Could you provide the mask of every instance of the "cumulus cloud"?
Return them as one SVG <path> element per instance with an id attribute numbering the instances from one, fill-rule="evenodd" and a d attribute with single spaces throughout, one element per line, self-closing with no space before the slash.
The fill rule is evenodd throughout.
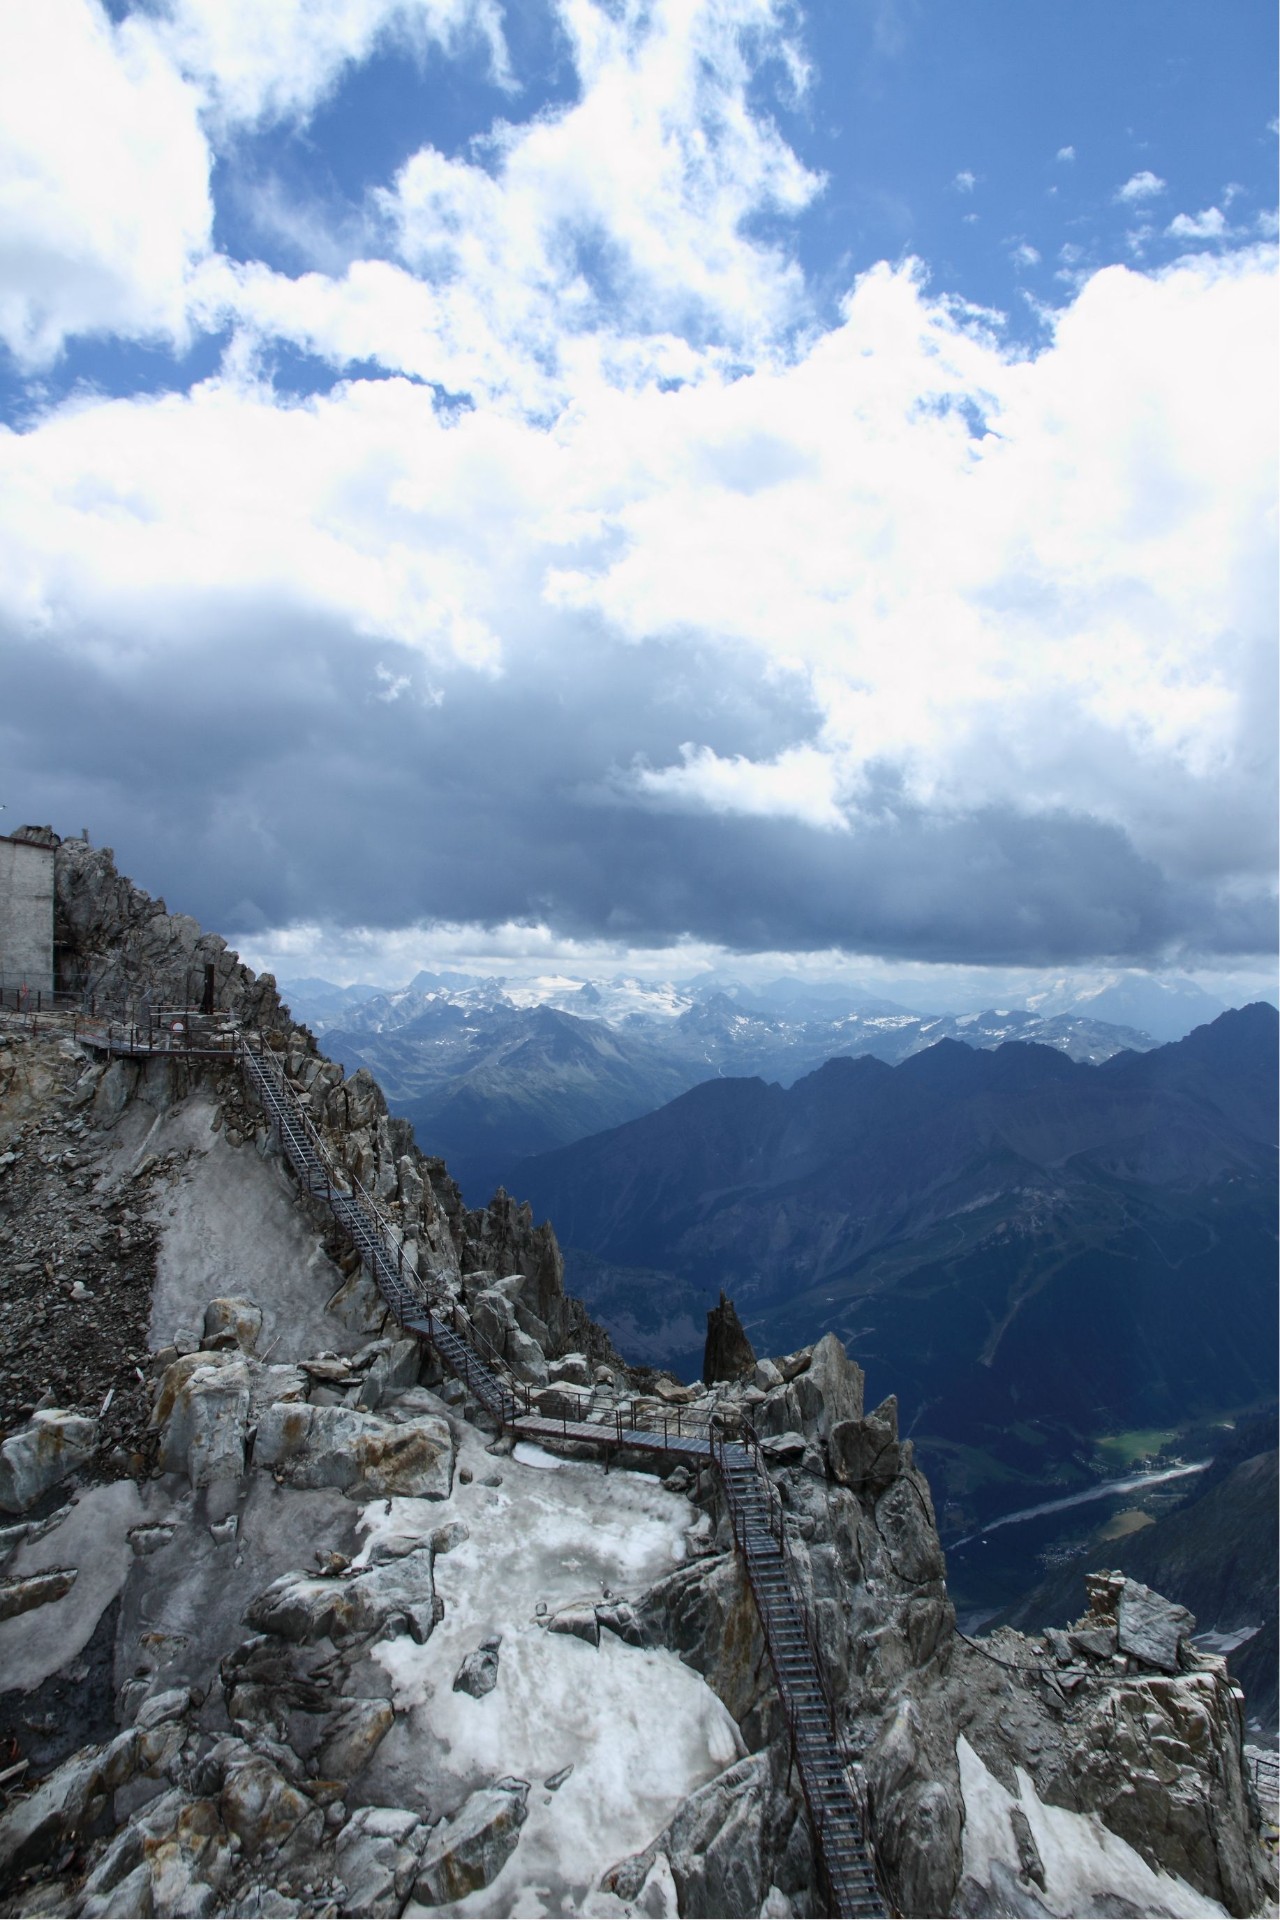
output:
<path id="1" fill-rule="evenodd" d="M 961 170 L 954 175 L 951 185 L 956 191 L 967 194 L 972 192 L 976 184 L 976 175 L 970 170 Z"/>
<path id="2" fill-rule="evenodd" d="M 1070 163 L 1076 159 L 1076 148 L 1072 145 L 1064 145 L 1057 150 L 1056 159 L 1062 163 Z"/>
<path id="3" fill-rule="evenodd" d="M 510 85 L 508 60 L 497 0 L 272 0 L 268 8 L 256 0 L 160 0 L 155 23 L 156 40 L 175 65 L 199 84 L 217 120 L 237 126 L 306 116 L 336 87 L 345 71 L 366 59 L 380 45 L 392 43 L 424 53 L 437 50 L 448 56 L 471 38 L 485 44 L 494 78 Z"/>
<path id="4" fill-rule="evenodd" d="M 293 277 L 216 253 L 199 221 L 181 229 L 156 283 L 181 310 L 237 334 L 218 374 L 182 395 L 73 402 L 0 439 L 0 610 L 11 702 L 0 728 L 16 787 L 43 818 L 107 822 L 130 869 L 227 931 L 301 924 L 527 926 L 584 942 L 702 941 L 1026 964 L 1189 950 L 1252 953 L 1269 942 L 1274 858 L 1272 256 L 1259 248 L 1196 254 L 1157 274 L 1112 267 L 1082 279 L 1036 354 L 1012 353 L 993 318 L 932 291 L 918 263 L 881 264 L 856 279 L 834 324 L 817 324 L 798 267 L 756 221 L 804 206 L 821 189 L 752 100 L 765 54 L 802 81 L 783 9 L 765 0 L 613 8 L 562 0 L 579 96 L 454 158 L 424 147 L 381 194 L 395 256 Z M 153 84 L 200 148 L 200 99 L 244 115 L 297 113 L 405 9 L 335 4 L 314 72 L 273 93 L 245 28 L 243 73 L 218 65 L 216 12 L 173 6 L 135 43 L 82 6 L 119 86 Z M 269 359 L 278 343 L 385 370 L 299 401 L 273 390 Z M 184 19 L 195 51 L 146 64 Z M 484 9 L 438 8 L 431 18 L 476 32 Z"/>
<path id="5" fill-rule="evenodd" d="M 0 17 L 0 337 L 26 369 L 49 364 L 72 332 L 110 332 L 180 341 L 187 337 L 186 278 L 190 266 L 208 247 L 212 222 L 208 150 L 198 122 L 199 95 L 165 58 L 146 22 L 131 17 L 114 27 L 94 0 L 42 0 L 38 6 L 5 9 Z"/>
<path id="6" fill-rule="evenodd" d="M 1193 216 L 1180 212 L 1168 226 L 1165 231 L 1170 237 L 1182 239 L 1220 241 L 1229 235 L 1228 224 L 1221 210 L 1215 205 Z"/>
<path id="7" fill-rule="evenodd" d="M 1116 192 L 1115 199 L 1124 205 L 1138 205 L 1167 191 L 1167 183 L 1150 170 L 1143 170 L 1133 174 Z"/>

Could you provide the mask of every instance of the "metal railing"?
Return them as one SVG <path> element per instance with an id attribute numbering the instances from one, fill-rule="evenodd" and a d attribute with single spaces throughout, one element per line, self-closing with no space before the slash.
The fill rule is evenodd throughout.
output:
<path id="1" fill-rule="evenodd" d="M 460 1301 L 426 1279 L 405 1255 L 401 1228 L 349 1169 L 340 1167 L 292 1085 L 277 1049 L 223 1021 L 216 1050 L 234 1056 L 278 1136 L 284 1156 L 307 1191 L 324 1203 L 348 1236 L 401 1328 L 429 1340 L 451 1371 L 505 1429 L 573 1440 L 698 1454 L 710 1459 L 722 1475 L 730 1517 L 760 1618 L 831 1904 L 840 1915 L 871 1916 L 886 1912 L 865 1842 L 853 1764 L 825 1678 L 819 1649 L 802 1599 L 803 1583 L 790 1542 L 781 1495 L 768 1472 L 758 1434 L 744 1418 L 731 1434 L 717 1414 L 696 1419 L 680 1406 L 659 1411 L 644 1395 L 606 1409 L 556 1383 L 536 1387 L 515 1378 L 508 1360 L 483 1333 Z M 85 1027 L 81 1037 L 109 1050 L 139 1054 L 189 1049 L 192 1009 L 157 1009 L 146 1028 Z"/>

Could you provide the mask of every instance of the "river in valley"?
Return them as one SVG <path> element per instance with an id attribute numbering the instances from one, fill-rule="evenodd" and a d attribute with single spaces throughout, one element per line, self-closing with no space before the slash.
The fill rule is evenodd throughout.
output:
<path id="1" fill-rule="evenodd" d="M 1189 1490 L 1187 1483 L 1210 1463 L 1201 1461 L 1101 1482 L 1091 1488 L 994 1518 L 981 1530 L 946 1545 L 948 1584 L 962 1630 L 975 1632 L 1050 1575 L 1057 1566 L 1090 1549 L 1090 1569 L 1110 1566 L 1109 1544 L 1121 1534 L 1139 1530 L 1181 1501 Z M 1082 1581 L 1077 1612 L 1085 1609 L 1086 1599 Z"/>

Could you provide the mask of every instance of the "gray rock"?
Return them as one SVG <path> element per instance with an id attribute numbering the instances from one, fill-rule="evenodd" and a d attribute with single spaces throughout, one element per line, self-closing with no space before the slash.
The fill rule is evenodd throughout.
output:
<path id="1" fill-rule="evenodd" d="M 828 1438 L 828 1450 L 832 1475 L 842 1484 L 876 1499 L 898 1476 L 901 1458 L 898 1436 L 896 1396 L 891 1396 L 870 1414 L 861 1419 L 837 1421 L 831 1428 Z"/>
<path id="2" fill-rule="evenodd" d="M 497 1647 L 486 1645 L 468 1654 L 464 1659 L 453 1682 L 453 1690 L 464 1692 L 476 1698 L 481 1698 L 493 1690 L 497 1684 L 499 1668 L 499 1652 Z"/>
<path id="3" fill-rule="evenodd" d="M 416 1386 L 421 1362 L 420 1347 L 415 1339 L 378 1343 L 380 1350 L 372 1358 L 358 1392 L 357 1405 L 370 1410 Z M 363 1356 L 357 1356 L 358 1365 Z"/>
<path id="4" fill-rule="evenodd" d="M 180 1718 L 187 1712 L 192 1703 L 192 1695 L 187 1687 L 163 1690 L 147 1698 L 138 1709 L 134 1723 L 140 1733 Z"/>
<path id="5" fill-rule="evenodd" d="M 247 1625 L 298 1643 L 308 1643 L 327 1636 L 338 1642 L 365 1636 L 387 1637 L 406 1629 L 418 1644 L 424 1644 L 437 1621 L 430 1549 L 419 1549 L 400 1558 L 384 1562 L 346 1579 L 319 1577 L 293 1572 L 281 1576 L 253 1601 L 244 1616 Z"/>
<path id="6" fill-rule="evenodd" d="M 666 1828 L 642 1853 L 619 1863 L 604 1876 L 602 1886 L 629 1905 L 638 1901 L 660 1857 L 665 1856 L 677 1893 L 679 1914 L 695 1916 L 759 1913 L 767 1891 L 761 1830 L 768 1799 L 768 1755 L 757 1754 L 734 1764 L 686 1799 Z"/>
<path id="7" fill-rule="evenodd" d="M 97 1442 L 97 1424 L 94 1419 L 51 1407 L 35 1413 L 28 1423 L 9 1436 L 0 1447 L 0 1512 L 24 1513 L 50 1490 L 87 1462 Z"/>
<path id="8" fill-rule="evenodd" d="M 842 1343 L 834 1333 L 827 1333 L 813 1347 L 808 1367 L 790 1382 L 790 1390 L 799 1413 L 800 1423 L 811 1436 L 828 1437 L 832 1426 L 841 1421 L 857 1421 L 863 1417 L 864 1376 L 861 1368 L 850 1359 Z"/>
<path id="9" fill-rule="evenodd" d="M 1085 1655 L 1092 1659 L 1109 1661 L 1117 1651 L 1117 1629 L 1113 1626 L 1103 1625 L 1073 1628 L 1067 1635 L 1068 1644 L 1073 1652 Z"/>
<path id="10" fill-rule="evenodd" d="M 30 1795 L 10 1805 L 0 1817 L 0 1876 L 38 1864 L 50 1855 L 68 1831 L 90 1825 L 108 1805 L 112 1792 L 133 1775 L 137 1762 L 138 1734 L 131 1728 L 108 1744 L 82 1749 L 45 1777 Z"/>
<path id="11" fill-rule="evenodd" d="M 458 1900 L 491 1884 L 516 1848 L 527 1813 L 528 1783 L 509 1781 L 473 1793 L 454 1816 L 433 1829 L 421 1858 L 414 1896 L 424 1904 L 435 1905 Z"/>
<path id="12" fill-rule="evenodd" d="M 77 1578 L 78 1571 L 75 1567 L 49 1570 L 22 1577 L 0 1579 L 0 1622 L 62 1598 L 70 1589 Z"/>
<path id="13" fill-rule="evenodd" d="M 808 1444 L 804 1434 L 793 1429 L 766 1437 L 761 1443 L 761 1452 L 772 1465 L 798 1464 L 803 1458 Z"/>
<path id="14" fill-rule="evenodd" d="M 245 1855 L 252 1858 L 271 1848 L 274 1857 L 285 1860 L 305 1858 L 316 1847 L 324 1831 L 324 1813 L 285 1778 L 278 1768 L 258 1752 L 227 1768 L 217 1807 L 228 1831 L 238 1837 Z"/>
<path id="15" fill-rule="evenodd" d="M 558 1610 L 548 1621 L 548 1630 L 555 1633 L 568 1634 L 579 1638 L 598 1648 L 599 1643 L 600 1625 L 596 1609 L 584 1606 L 568 1606 Z"/>
<path id="16" fill-rule="evenodd" d="M 552 1382 L 584 1387 L 591 1386 L 591 1374 L 586 1357 L 582 1354 L 576 1352 L 563 1355 L 549 1363 L 549 1375 Z"/>
<path id="17" fill-rule="evenodd" d="M 447 1499 L 451 1487 L 454 1453 L 451 1431 L 443 1417 L 427 1414 L 400 1421 L 388 1420 L 353 1407 L 304 1404 L 281 1404 L 266 1409 L 259 1424 L 254 1463 L 272 1470 L 288 1485 L 304 1488 L 336 1487 L 355 1500 L 398 1495 Z"/>
<path id="18" fill-rule="evenodd" d="M 548 1368 L 544 1353 L 536 1340 L 527 1333 L 518 1328 L 508 1333 L 506 1356 L 512 1372 L 518 1380 L 529 1385 L 545 1386 L 548 1382 Z"/>
<path id="19" fill-rule="evenodd" d="M 148 1865 L 140 1864 L 116 1884 L 111 1891 L 84 1896 L 77 1909 L 80 1920 L 151 1920 L 155 1913 L 151 1872 Z"/>
<path id="20" fill-rule="evenodd" d="M 721 1290 L 718 1305 L 708 1311 L 702 1378 L 709 1386 L 718 1381 L 734 1381 L 752 1373 L 756 1365 L 756 1356 L 742 1326 L 732 1300 Z"/>
<path id="21" fill-rule="evenodd" d="M 167 1472 L 186 1472 L 194 1488 L 207 1486 L 217 1480 L 236 1479 L 244 1472 L 246 1442 L 251 1403 L 251 1376 L 248 1364 L 238 1352 L 195 1353 L 183 1356 L 166 1371 L 152 1419 L 161 1428 L 160 1465 Z"/>
<path id="22" fill-rule="evenodd" d="M 337 1835 L 335 1850 L 338 1868 L 347 1891 L 343 1906 L 347 1912 L 377 1917 L 399 1916 L 412 1891 L 428 1829 L 417 1815 L 399 1808 L 365 1807 L 358 1809 Z"/>
<path id="23" fill-rule="evenodd" d="M 1148 1666 L 1170 1674 L 1177 1670 L 1179 1645 L 1195 1632 L 1195 1618 L 1187 1609 L 1172 1602 L 1140 1583 L 1126 1578 L 1117 1611 L 1118 1643 L 1121 1651 L 1138 1659 Z"/>
<path id="24" fill-rule="evenodd" d="M 263 1324 L 262 1310 L 248 1299 L 228 1296 L 217 1298 L 209 1302 L 204 1315 L 202 1346 L 211 1349 L 238 1349 L 247 1354 L 255 1353 Z"/>
<path id="25" fill-rule="evenodd" d="M 644 1637 L 639 1617 L 631 1603 L 624 1601 L 611 1601 L 594 1609 L 596 1619 L 600 1628 L 609 1630 L 629 1645 L 644 1645 Z"/>
<path id="26" fill-rule="evenodd" d="M 1035 1883 L 1043 1894 L 1047 1886 L 1044 1865 L 1026 1813 L 1020 1805 L 1010 1808 L 1010 1823 L 1015 1845 L 1021 1878 Z"/>
<path id="27" fill-rule="evenodd" d="M 379 1745 L 394 1723 L 393 1709 L 387 1700 L 355 1698 L 344 1701 L 328 1722 L 323 1740 L 316 1753 L 316 1771 L 321 1778 L 346 1782 L 354 1781 L 369 1764 Z"/>

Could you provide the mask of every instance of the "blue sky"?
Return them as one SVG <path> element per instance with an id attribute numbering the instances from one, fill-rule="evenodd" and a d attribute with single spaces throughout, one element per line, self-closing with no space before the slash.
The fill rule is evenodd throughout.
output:
<path id="1" fill-rule="evenodd" d="M 0 727 L 9 813 L 93 826 L 144 884 L 304 970 L 471 955 L 826 954 L 972 969 L 1142 966 L 1261 972 L 1274 943 L 1275 9 L 1256 0 L 1030 4 L 1022 0 L 669 0 L 282 0 L 266 11 L 246 0 L 51 0 L 0 22 L 0 616 L 13 702 Z"/>

